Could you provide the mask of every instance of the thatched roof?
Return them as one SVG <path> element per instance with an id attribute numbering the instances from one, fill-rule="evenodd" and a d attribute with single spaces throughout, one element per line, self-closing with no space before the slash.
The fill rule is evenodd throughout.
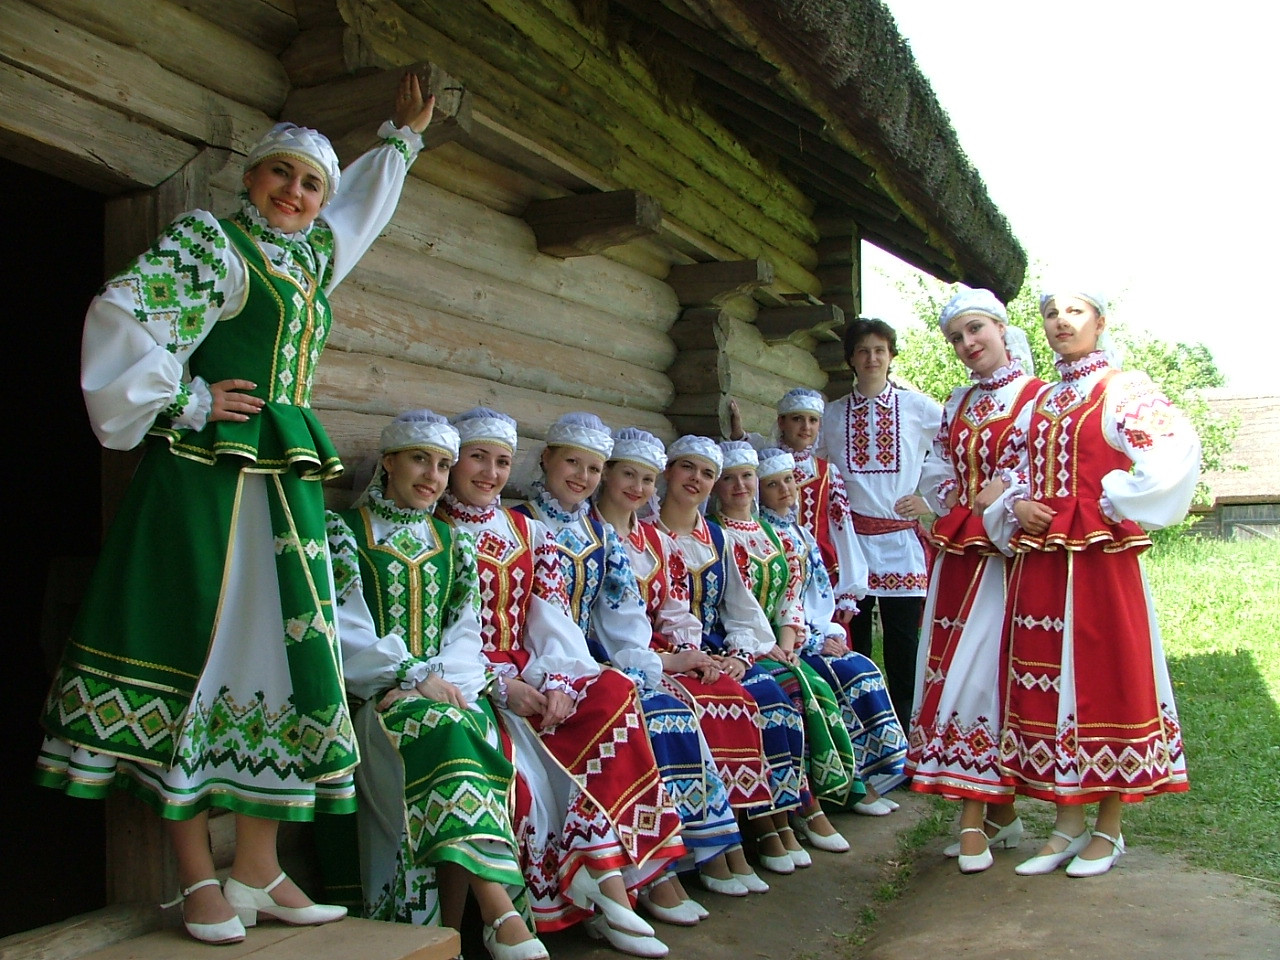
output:
<path id="1" fill-rule="evenodd" d="M 1230 462 L 1246 469 L 1207 473 L 1204 478 L 1214 497 L 1215 505 L 1222 503 L 1280 502 L 1280 394 L 1249 393 L 1227 389 L 1210 389 L 1202 392 L 1213 412 L 1221 417 L 1238 417 L 1238 426 Z"/>
<path id="2" fill-rule="evenodd" d="M 679 61 L 696 75 L 693 93 L 745 141 L 773 157 L 818 200 L 821 213 L 848 217 L 870 241 L 942 278 L 988 287 L 1007 299 L 1021 288 L 1027 257 L 960 145 L 948 118 L 881 0 L 578 0 L 587 6 L 608 5 L 612 14 L 630 17 L 637 28 L 626 32 L 643 55 L 646 45 L 667 61 Z"/>

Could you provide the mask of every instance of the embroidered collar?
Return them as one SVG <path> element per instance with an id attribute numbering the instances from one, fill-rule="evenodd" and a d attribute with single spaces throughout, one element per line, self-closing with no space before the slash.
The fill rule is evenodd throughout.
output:
<path id="1" fill-rule="evenodd" d="M 1063 382 L 1071 382 L 1081 380 L 1098 371 L 1107 369 L 1110 365 L 1106 353 L 1102 351 L 1095 351 L 1077 360 L 1071 361 L 1060 359 L 1054 362 Z"/>
<path id="2" fill-rule="evenodd" d="M 780 449 L 785 451 L 791 453 L 798 466 L 802 461 L 813 459 L 813 447 L 811 446 L 802 450 L 796 449 L 780 439 L 779 444 Z"/>
<path id="3" fill-rule="evenodd" d="M 591 505 L 589 500 L 584 500 L 572 508 L 565 508 L 560 501 L 547 491 L 544 484 L 541 480 L 537 480 L 531 485 L 535 495 L 531 502 L 550 518 L 560 523 L 568 524 L 580 521 L 586 518 Z"/>
<path id="4" fill-rule="evenodd" d="M 271 226 L 255 205 L 242 192 L 241 197 L 241 207 L 234 219 L 262 248 L 272 264 L 295 276 L 299 267 L 313 275 L 318 271 L 314 253 L 308 241 L 314 222 L 303 230 L 292 233 L 284 233 Z"/>
<path id="5" fill-rule="evenodd" d="M 796 522 L 797 514 L 797 508 L 793 506 L 785 515 L 776 512 L 768 508 L 761 507 L 761 516 L 772 525 L 776 528 L 789 526 Z"/>
<path id="6" fill-rule="evenodd" d="M 761 529 L 760 525 L 754 517 L 752 519 L 744 521 L 720 515 L 715 519 L 724 527 L 731 529 L 748 532 L 755 532 Z"/>
<path id="7" fill-rule="evenodd" d="M 878 407 L 889 408 L 893 403 L 893 395 L 896 389 L 892 382 L 887 382 L 885 388 L 873 398 L 866 397 L 857 391 L 856 384 L 849 394 L 852 406 L 862 406 L 869 405 L 873 400 Z"/>
<path id="8" fill-rule="evenodd" d="M 1016 360 L 999 368 L 989 378 L 981 378 L 975 375 L 970 376 L 975 381 L 976 385 L 986 390 L 994 391 L 1015 381 L 1024 375 L 1021 366 Z"/>
<path id="9" fill-rule="evenodd" d="M 422 522 L 428 519 L 431 511 L 408 508 L 402 508 L 386 497 L 383 492 L 374 488 L 367 490 L 367 498 L 365 504 L 372 514 L 385 521 L 391 523 L 405 525 Z"/>
<path id="10" fill-rule="evenodd" d="M 450 490 L 446 490 L 438 502 L 438 510 L 451 519 L 467 523 L 481 524 L 491 520 L 497 513 L 497 498 L 486 507 L 477 507 L 461 502 Z"/>

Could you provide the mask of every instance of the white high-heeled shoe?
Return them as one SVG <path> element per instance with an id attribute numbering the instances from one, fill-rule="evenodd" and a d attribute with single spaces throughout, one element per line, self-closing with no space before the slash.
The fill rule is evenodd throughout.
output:
<path id="1" fill-rule="evenodd" d="M 697 901 L 687 897 L 683 902 L 685 906 L 692 910 L 697 916 L 699 920 L 706 919 L 710 916 L 710 911 Z"/>
<path id="2" fill-rule="evenodd" d="M 735 876 L 723 879 L 710 876 L 704 873 L 699 872 L 699 880 L 707 890 L 723 895 L 737 897 L 746 897 L 750 891 L 748 887 L 742 883 L 739 877 Z"/>
<path id="3" fill-rule="evenodd" d="M 966 874 L 982 872 L 993 866 L 994 860 L 989 843 L 979 855 L 967 855 L 961 852 L 958 856 L 959 871 Z M 976 833 L 981 835 L 985 841 L 988 839 L 984 829 L 979 827 L 969 827 L 961 830 L 961 837 L 966 833 Z"/>
<path id="4" fill-rule="evenodd" d="M 653 901 L 648 889 L 641 891 L 638 896 L 638 901 L 652 917 L 661 922 L 679 926 L 695 926 L 701 918 L 692 907 L 687 906 L 685 900 L 673 907 L 661 905 Z"/>
<path id="5" fill-rule="evenodd" d="M 796 865 L 790 855 L 776 856 L 765 854 L 758 849 L 757 853 L 761 866 L 775 873 L 786 875 L 794 873 L 796 869 Z M 756 838 L 758 844 L 772 837 L 777 837 L 777 831 L 771 831 Z"/>
<path id="6" fill-rule="evenodd" d="M 606 940 L 616 949 L 622 952 L 646 958 L 662 958 L 668 954 L 669 948 L 663 942 L 652 936 L 640 936 L 617 929 L 610 925 L 605 915 L 596 915 L 585 921 L 584 926 L 589 936 L 593 938 Z"/>
<path id="7" fill-rule="evenodd" d="M 214 945 L 231 944 L 243 941 L 246 937 L 245 927 L 238 914 L 226 920 L 213 923 L 198 923 L 187 920 L 184 913 L 183 920 L 184 927 L 192 938 L 203 943 Z M 177 898 L 161 905 L 162 909 L 167 909 L 181 903 L 193 892 L 205 887 L 219 885 L 217 878 L 205 878 L 182 890 Z"/>
<path id="8" fill-rule="evenodd" d="M 288 877 L 282 871 L 272 882 L 262 888 L 255 888 L 229 877 L 224 885 L 224 895 L 231 906 L 235 908 L 240 920 L 246 928 L 255 927 L 260 916 L 276 919 L 290 925 L 319 925 L 339 920 L 347 915 L 347 908 L 343 906 L 314 903 L 305 907 L 289 907 L 278 904 L 271 895 L 272 891 Z"/>
<path id="9" fill-rule="evenodd" d="M 1091 836 L 1090 831 L 1086 829 L 1077 837 L 1072 838 L 1063 832 L 1056 830 L 1052 831 L 1052 836 L 1056 836 L 1068 841 L 1067 845 L 1061 852 L 1035 856 L 1015 866 L 1015 873 L 1022 876 L 1041 875 L 1052 873 L 1060 866 L 1073 858 L 1089 843 Z"/>
<path id="10" fill-rule="evenodd" d="M 784 847 L 787 851 L 787 854 L 797 868 L 806 868 L 811 867 L 813 862 L 811 856 L 801 847 L 795 833 L 790 827 L 783 828 L 792 834 L 792 838 L 796 845 L 795 848 L 788 847 L 783 840 Z M 779 838 L 782 839 L 782 829 L 779 832 Z"/>
<path id="11" fill-rule="evenodd" d="M 568 892 L 573 903 L 585 910 L 593 905 L 599 909 L 614 930 L 643 938 L 653 938 L 655 930 L 630 907 L 612 899 L 601 890 L 600 882 L 622 874 L 617 870 L 607 871 L 598 878 L 592 877 L 586 867 L 580 867 L 574 875 L 568 887 Z"/>
<path id="12" fill-rule="evenodd" d="M 857 802 L 850 808 L 853 813 L 870 816 L 886 816 L 893 812 L 891 808 L 883 802 L 882 798 L 878 798 L 872 802 L 861 801 Z"/>
<path id="13" fill-rule="evenodd" d="M 1077 855 L 1067 867 L 1066 873 L 1069 877 L 1078 878 L 1098 876 L 1108 872 L 1115 863 L 1126 851 L 1123 834 L 1113 837 L 1095 829 L 1092 833 L 1092 837 L 1096 837 L 1109 841 L 1112 845 L 1112 853 L 1101 858 L 1087 860 Z"/>
<path id="14" fill-rule="evenodd" d="M 749 893 L 760 894 L 768 893 L 771 886 L 752 871 L 745 874 L 734 874 L 734 879 L 740 884 L 746 888 Z"/>
<path id="15" fill-rule="evenodd" d="M 990 828 L 996 828 L 996 832 L 989 837 L 988 844 L 990 849 L 1014 849 L 1020 844 L 1024 831 L 1024 826 L 1019 816 L 1008 824 L 1002 826 L 988 819 L 984 819 L 984 824 Z M 960 843 L 958 841 L 944 848 L 943 855 L 949 858 L 955 858 L 960 856 Z"/>
<path id="16" fill-rule="evenodd" d="M 536 936 L 528 940 L 515 944 L 503 944 L 496 939 L 498 929 L 509 919 L 513 917 L 523 920 L 517 911 L 513 910 L 503 914 L 490 923 L 483 924 L 482 941 L 492 960 L 549 960 L 549 953 L 546 948 Z"/>
<path id="17" fill-rule="evenodd" d="M 821 835 L 812 830 L 809 824 L 813 818 L 822 815 L 822 811 L 816 811 L 804 816 L 798 817 L 794 822 L 793 826 L 797 834 L 805 839 L 808 843 L 816 848 L 827 852 L 838 853 L 847 852 L 850 848 L 848 841 L 838 832 L 828 835 Z"/>

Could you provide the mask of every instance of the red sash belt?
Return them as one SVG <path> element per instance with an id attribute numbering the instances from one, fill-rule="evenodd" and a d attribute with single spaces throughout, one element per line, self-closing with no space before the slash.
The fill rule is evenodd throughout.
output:
<path id="1" fill-rule="evenodd" d="M 925 555 L 926 569 L 930 569 L 936 550 L 928 540 L 923 528 L 917 520 L 875 517 L 869 516 L 850 510 L 855 533 L 861 536 L 875 536 L 907 530 L 912 530 L 920 543 Z"/>

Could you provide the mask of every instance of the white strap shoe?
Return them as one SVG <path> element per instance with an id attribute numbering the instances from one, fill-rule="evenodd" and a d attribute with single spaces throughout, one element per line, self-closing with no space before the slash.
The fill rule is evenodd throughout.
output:
<path id="1" fill-rule="evenodd" d="M 288 907 L 277 903 L 270 893 L 288 877 L 282 871 L 272 882 L 262 888 L 251 887 L 233 878 L 228 878 L 224 886 L 224 894 L 227 900 L 236 911 L 245 928 L 256 926 L 260 916 L 275 919 L 290 925 L 319 925 L 340 920 L 348 914 L 345 906 L 312 903 L 304 907 Z"/>
<path id="2" fill-rule="evenodd" d="M 501 915 L 491 923 L 485 923 L 482 935 L 482 941 L 492 960 L 549 960 L 549 952 L 537 937 L 515 944 L 505 944 L 496 940 L 497 930 L 509 919 L 514 917 L 523 920 L 517 911 L 513 910 Z"/>
<path id="3" fill-rule="evenodd" d="M 246 939 L 246 929 L 237 912 L 235 916 L 223 921 L 212 923 L 198 923 L 187 920 L 184 912 L 183 921 L 184 927 L 193 939 L 207 944 L 216 945 L 237 943 Z M 167 909 L 182 902 L 194 891 L 210 886 L 219 886 L 219 881 L 215 878 L 206 878 L 195 883 L 180 892 L 178 897 L 162 905 L 162 909 Z"/>
<path id="4" fill-rule="evenodd" d="M 1066 874 L 1071 877 L 1076 878 L 1099 876 L 1109 871 L 1115 863 L 1126 851 L 1123 834 L 1113 837 L 1095 829 L 1091 835 L 1109 841 L 1112 846 L 1112 853 L 1101 858 L 1086 860 L 1077 855 L 1067 867 Z"/>
<path id="5" fill-rule="evenodd" d="M 1019 864 L 1015 869 L 1016 874 L 1024 876 L 1049 874 L 1054 872 L 1058 867 L 1072 859 L 1090 842 L 1090 832 L 1086 829 L 1077 837 L 1073 838 L 1061 831 L 1055 830 L 1051 834 L 1068 841 L 1067 845 L 1061 852 L 1035 856 Z"/>

